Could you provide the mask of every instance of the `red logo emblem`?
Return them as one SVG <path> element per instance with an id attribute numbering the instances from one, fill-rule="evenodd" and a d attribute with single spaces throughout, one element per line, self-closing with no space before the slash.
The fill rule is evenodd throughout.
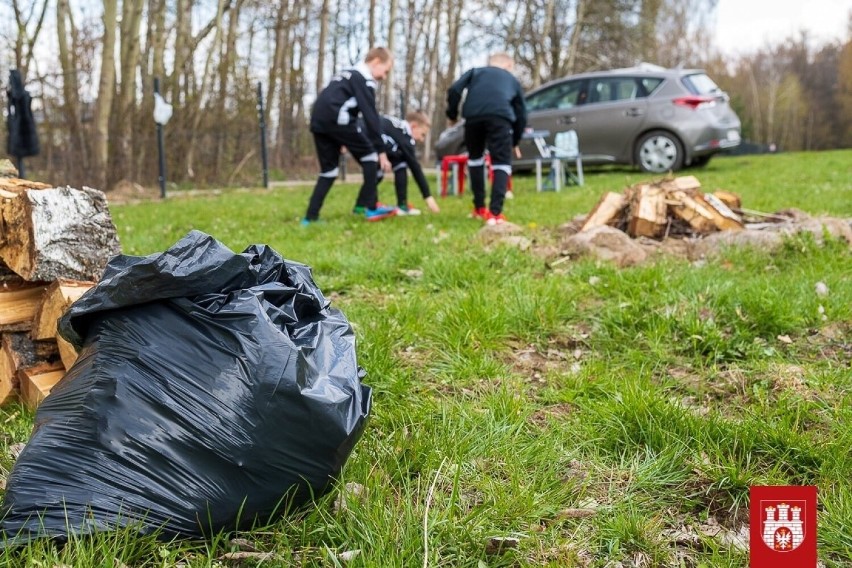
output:
<path id="1" fill-rule="evenodd" d="M 750 488 L 750 568 L 811 568 L 817 565 L 816 525 L 817 488 L 813 486 L 755 486 Z"/>

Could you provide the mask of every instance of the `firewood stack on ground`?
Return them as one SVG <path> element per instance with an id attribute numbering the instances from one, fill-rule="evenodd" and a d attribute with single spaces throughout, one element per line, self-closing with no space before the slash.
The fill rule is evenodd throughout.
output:
<path id="1" fill-rule="evenodd" d="M 116 229 L 111 219 L 104 194 L 92 188 L 55 187 L 45 184 L 17 178 L 17 172 L 8 160 L 0 160 L 0 405 L 18 398 L 34 409 L 72 365 L 78 355 L 73 347 L 57 335 L 57 319 L 99 279 L 109 258 L 120 252 Z"/>
<path id="2" fill-rule="evenodd" d="M 741 230 L 744 226 L 742 218 L 736 211 L 741 205 L 739 197 L 732 193 L 723 191 L 708 193 L 702 192 L 700 182 L 693 175 L 636 184 L 628 188 L 622 193 L 609 192 L 603 196 L 587 217 L 580 231 L 586 231 L 595 227 L 606 225 L 622 230 L 632 237 L 664 238 L 668 236 L 696 236 L 723 230 Z"/>

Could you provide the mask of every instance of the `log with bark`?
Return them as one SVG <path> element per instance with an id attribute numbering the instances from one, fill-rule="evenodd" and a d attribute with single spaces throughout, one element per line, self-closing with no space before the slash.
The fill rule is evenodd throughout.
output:
<path id="1" fill-rule="evenodd" d="M 21 372 L 28 376 L 32 374 L 39 374 L 41 369 L 49 369 L 54 371 L 62 367 L 58 349 L 55 341 L 33 341 L 28 332 L 11 332 L 3 334 L 0 344 L 0 404 L 13 399 L 19 390 Z"/>
<path id="2" fill-rule="evenodd" d="M 102 192 L 89 188 L 56 187 L 47 189 L 25 189 L 10 197 L 0 198 L 0 258 L 15 272 L 27 281 L 52 281 L 61 278 L 80 280 L 98 280 L 109 258 L 120 252 L 116 229 L 110 217 L 105 196 Z"/>

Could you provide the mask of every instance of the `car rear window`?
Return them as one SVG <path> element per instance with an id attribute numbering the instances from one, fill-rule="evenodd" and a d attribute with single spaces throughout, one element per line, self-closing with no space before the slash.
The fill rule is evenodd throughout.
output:
<path id="1" fill-rule="evenodd" d="M 699 95 L 704 95 L 719 93 L 721 90 L 711 78 L 703 73 L 684 76 L 681 81 L 692 94 Z"/>
<path id="2" fill-rule="evenodd" d="M 644 77 L 640 79 L 641 90 L 640 88 L 640 97 L 648 96 L 654 92 L 662 83 L 664 79 L 657 77 Z"/>

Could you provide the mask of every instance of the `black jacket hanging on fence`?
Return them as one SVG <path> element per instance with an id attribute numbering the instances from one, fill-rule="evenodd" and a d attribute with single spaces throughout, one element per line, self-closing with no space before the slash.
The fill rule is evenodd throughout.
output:
<path id="1" fill-rule="evenodd" d="M 31 109 L 31 97 L 24 87 L 19 70 L 11 70 L 7 92 L 8 102 L 7 125 L 8 138 L 7 145 L 7 154 L 19 158 L 38 155 L 40 151 L 40 146 L 34 118 Z"/>

